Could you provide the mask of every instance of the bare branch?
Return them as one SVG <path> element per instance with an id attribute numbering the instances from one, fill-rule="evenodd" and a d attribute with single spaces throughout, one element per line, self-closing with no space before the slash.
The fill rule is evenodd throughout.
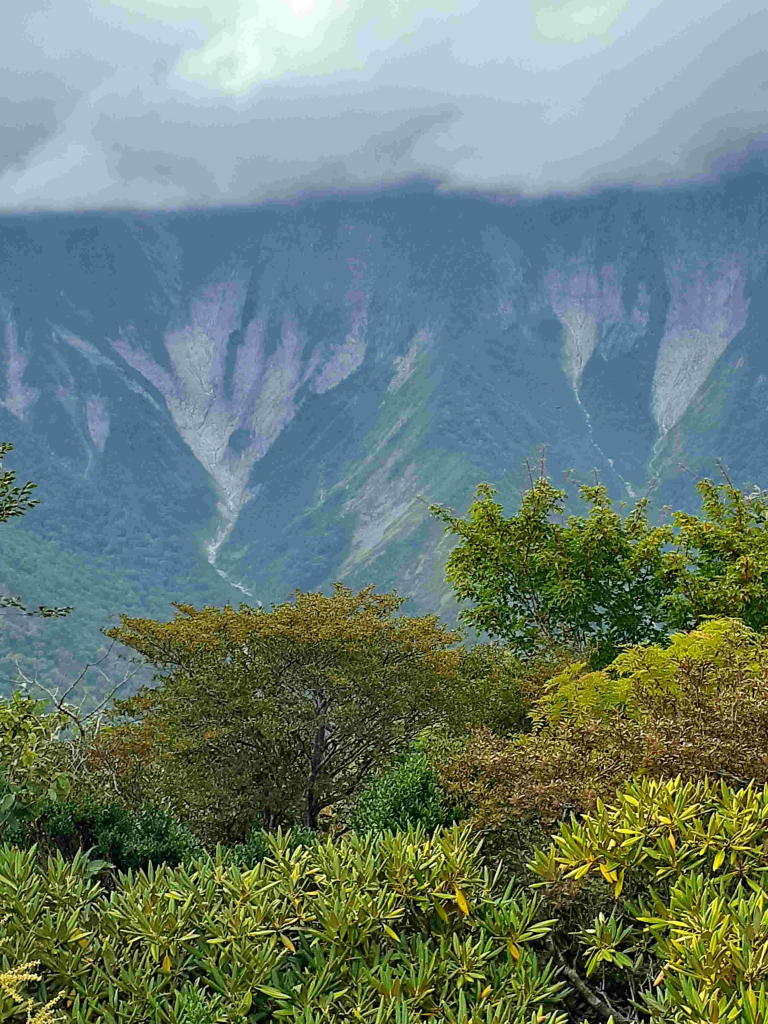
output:
<path id="1" fill-rule="evenodd" d="M 569 981 L 575 987 L 582 997 L 603 1020 L 610 1021 L 612 1017 L 616 1024 L 631 1024 L 630 1020 L 613 1008 L 605 997 L 601 1000 L 596 994 L 581 978 L 578 974 L 567 962 L 549 934 L 545 939 L 551 953 L 555 956 Z"/>
<path id="2" fill-rule="evenodd" d="M 718 457 L 715 461 L 723 476 L 727 482 L 730 487 L 733 488 L 733 485 L 729 477 L 723 464 L 722 459 Z"/>
<path id="3" fill-rule="evenodd" d="M 678 467 L 691 475 L 694 479 L 698 481 L 701 479 L 687 466 L 681 461 L 678 462 Z"/>
<path id="4" fill-rule="evenodd" d="M 18 663 L 18 655 L 15 662 L 17 670 L 23 681 L 21 689 L 26 690 L 29 685 L 36 685 L 50 696 L 59 710 L 73 720 L 85 740 L 86 734 L 83 725 L 93 715 L 102 710 L 111 697 L 135 675 L 141 666 L 138 667 L 113 688 L 96 708 L 82 719 L 81 715 L 85 697 L 79 708 L 75 708 L 76 714 L 71 711 L 69 706 L 64 703 L 66 698 L 85 675 L 90 667 L 96 668 L 109 685 L 110 681 L 104 672 L 98 667 L 109 655 L 115 642 L 114 640 L 110 647 L 101 659 L 95 663 L 87 663 L 80 674 L 60 698 L 58 694 L 58 687 L 55 693 L 46 687 L 36 678 L 32 680 L 25 676 Z M 94 738 L 99 730 L 103 716 L 103 710 L 96 722 L 96 729 L 93 734 Z"/>

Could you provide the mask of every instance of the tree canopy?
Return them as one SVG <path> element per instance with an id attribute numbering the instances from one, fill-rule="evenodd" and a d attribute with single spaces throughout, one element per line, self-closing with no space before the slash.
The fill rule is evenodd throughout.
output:
<path id="1" fill-rule="evenodd" d="M 474 730 L 469 741 L 449 747 L 440 767 L 440 779 L 451 796 L 474 807 L 478 824 L 495 824 L 532 812 L 546 819 L 557 819 L 568 806 L 591 812 L 599 799 L 609 800 L 618 786 L 642 775 L 699 779 L 707 773 L 743 784 L 752 778 L 761 785 L 768 781 L 768 634 L 754 632 L 738 618 L 710 619 L 688 633 L 674 633 L 669 644 L 629 647 L 604 670 L 591 671 L 584 662 L 573 664 L 547 682 L 531 710 L 532 731 L 513 740 L 503 739 L 487 729 Z"/>
<path id="2" fill-rule="evenodd" d="M 748 495 L 734 487 L 721 464 L 724 483 L 716 484 L 708 479 L 698 481 L 696 487 L 701 499 L 703 516 L 699 517 L 680 511 L 674 513 L 673 520 L 676 529 L 675 550 L 669 557 L 670 564 L 676 563 L 676 587 L 666 600 L 670 624 L 677 629 L 695 627 L 708 616 L 735 616 L 757 631 L 768 624 L 768 492 L 756 488 Z"/>
<path id="3" fill-rule="evenodd" d="M 145 687 L 130 699 L 116 702 L 112 716 L 139 716 L 164 751 L 166 765 L 174 764 L 174 799 L 199 809 L 228 806 L 234 816 L 259 812 L 266 827 L 300 816 L 305 825 L 316 826 L 320 811 L 358 790 L 371 773 L 391 764 L 402 747 L 422 729 L 445 718 L 461 683 L 462 651 L 452 649 L 462 635 L 439 624 L 435 616 L 413 617 L 393 616 L 405 601 L 395 593 L 374 595 L 372 585 L 356 594 L 337 582 L 332 596 L 295 591 L 295 600 L 274 606 L 271 612 L 241 604 L 238 611 L 178 604 L 176 620 L 166 623 L 122 616 L 122 626 L 102 631 L 139 652 L 154 665 L 173 669 L 158 689 Z"/>
<path id="4" fill-rule="evenodd" d="M 706 479 L 696 483 L 705 514 L 700 517 L 676 511 L 670 523 L 652 527 L 648 521 L 648 496 L 638 500 L 627 516 L 615 511 L 604 485 L 581 485 L 578 495 L 591 506 L 588 516 L 572 516 L 562 523 L 566 491 L 554 487 L 545 475 L 543 461 L 540 476 L 523 496 L 519 511 L 508 518 L 493 497 L 497 492 L 486 483 L 480 483 L 466 519 L 459 518 L 451 509 L 432 504 L 430 510 L 460 542 L 448 558 L 445 575 L 459 600 L 473 603 L 460 612 L 459 620 L 508 643 L 525 657 L 559 644 L 571 648 L 594 668 L 607 666 L 625 645 L 663 643 L 674 629 L 693 629 L 709 615 L 737 615 L 756 629 L 768 623 L 768 502 L 764 491 L 745 496 L 728 481 L 718 486 Z"/>
<path id="5" fill-rule="evenodd" d="M 593 664 L 607 664 L 623 643 L 655 642 L 665 633 L 666 622 L 660 621 L 660 604 L 670 588 L 669 567 L 662 548 L 673 540 L 672 526 L 651 527 L 647 520 L 647 499 L 641 499 L 626 518 L 614 511 L 604 485 L 582 485 L 580 495 L 591 507 L 588 517 L 570 516 L 566 524 L 553 521 L 553 515 L 563 515 L 566 492 L 555 488 L 541 470 L 542 475 L 524 495 L 519 512 L 505 519 L 501 505 L 493 500 L 496 491 L 486 483 L 479 484 L 466 520 L 440 505 L 430 505 L 432 514 L 446 523 L 446 531 L 461 538 L 446 563 L 446 576 L 458 599 L 474 602 L 459 613 L 460 621 L 502 639 L 527 656 L 553 646 L 567 646 L 586 655 Z"/>

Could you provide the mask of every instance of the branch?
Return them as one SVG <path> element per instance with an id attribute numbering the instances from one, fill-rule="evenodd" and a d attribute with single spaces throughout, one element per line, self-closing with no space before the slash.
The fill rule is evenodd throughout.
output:
<path id="1" fill-rule="evenodd" d="M 101 712 L 97 718 L 91 740 L 95 741 L 100 729 L 103 716 L 103 707 L 114 694 L 139 671 L 140 665 L 131 673 L 126 675 L 124 679 L 111 690 L 99 705 L 82 720 L 80 716 L 85 697 L 80 707 L 75 709 L 76 713 L 63 703 L 65 699 L 83 677 L 90 667 L 96 667 L 110 654 L 114 641 L 101 659 L 92 665 L 88 663 L 77 678 L 60 698 L 58 694 L 58 687 L 56 694 L 41 684 L 37 678 L 30 680 L 19 667 L 18 658 L 15 663 L 22 680 L 21 690 L 26 691 L 28 685 L 33 684 L 39 687 L 51 697 L 59 711 L 73 720 L 80 733 L 81 743 L 86 744 L 88 740 L 83 724 L 94 714 Z M 71 764 L 76 772 L 81 768 L 84 762 L 82 747 L 79 753 L 71 743 L 70 750 Z M 112 782 L 115 790 L 119 795 L 120 791 L 114 766 L 107 758 L 107 767 L 112 775 Z M 109 683 L 109 679 L 102 670 L 98 669 L 100 673 Z M 76 767 L 74 759 L 79 755 L 80 763 Z"/>
<path id="2" fill-rule="evenodd" d="M 99 705 L 82 720 L 79 716 L 86 698 L 76 710 L 78 714 L 74 714 L 64 703 L 65 699 L 87 672 L 90 667 L 95 667 L 109 684 L 108 676 L 97 666 L 109 656 L 115 641 L 113 642 L 102 658 L 92 665 L 88 663 L 77 678 L 70 686 L 61 697 L 40 683 L 38 679 L 31 680 L 25 676 L 18 664 L 18 656 L 15 662 L 17 670 L 23 681 L 21 689 L 25 690 L 30 683 L 39 687 L 50 696 L 59 710 L 72 719 L 79 730 L 84 740 L 86 736 L 82 722 L 86 721 L 94 714 L 100 711 L 114 694 L 139 671 L 140 666 L 124 678 L 103 700 Z M 97 720 L 94 736 L 98 733 L 103 716 L 103 711 Z"/>
<path id="3" fill-rule="evenodd" d="M 66 607 L 54 608 L 43 606 L 39 606 L 39 611 L 28 611 L 22 603 L 17 599 L 10 597 L 0 596 L 0 610 L 11 608 L 21 609 L 21 615 L 30 616 L 38 616 L 46 618 L 60 617 L 64 617 L 74 610 L 72 606 Z"/>
<path id="4" fill-rule="evenodd" d="M 568 964 L 561 952 L 555 944 L 551 935 L 547 935 L 545 940 L 548 947 L 561 966 L 565 975 L 592 1009 L 604 1020 L 608 1023 L 612 1017 L 617 1024 L 634 1024 L 631 1020 L 615 1010 L 605 996 L 602 1001 L 597 995 L 581 978 L 577 972 Z"/>

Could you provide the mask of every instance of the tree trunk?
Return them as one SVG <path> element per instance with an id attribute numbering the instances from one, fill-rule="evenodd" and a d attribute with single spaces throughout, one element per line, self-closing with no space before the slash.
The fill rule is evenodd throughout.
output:
<path id="1" fill-rule="evenodd" d="M 307 794 L 307 803 L 303 814 L 302 823 L 305 826 L 316 830 L 318 826 L 319 807 L 313 793 L 310 790 Z"/>
<path id="2" fill-rule="evenodd" d="M 326 730 L 324 726 L 320 726 L 315 733 L 313 749 L 309 761 L 309 776 L 306 794 L 306 803 L 303 815 L 303 824 L 313 829 L 317 829 L 320 806 L 316 794 L 316 788 L 324 751 L 326 735 Z"/>
<path id="3" fill-rule="evenodd" d="M 274 830 L 277 824 L 278 820 L 277 814 L 267 809 L 262 809 L 260 813 L 262 821 L 262 826 L 263 830 L 269 832 Z"/>

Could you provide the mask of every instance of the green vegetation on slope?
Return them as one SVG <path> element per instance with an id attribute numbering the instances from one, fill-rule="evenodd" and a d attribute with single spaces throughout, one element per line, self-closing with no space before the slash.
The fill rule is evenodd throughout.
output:
<path id="1" fill-rule="evenodd" d="M 765 822 L 768 818 L 768 650 L 766 498 L 702 481 L 703 518 L 678 513 L 663 534 L 648 529 L 642 504 L 626 520 L 613 513 L 601 486 L 583 489 L 591 516 L 551 524 L 560 497 L 542 474 L 510 521 L 482 486 L 467 522 L 433 508 L 461 538 L 447 569 L 475 621 L 497 637 L 470 650 L 434 616 L 397 616 L 402 598 L 335 586 L 333 596 L 300 592 L 274 610 L 178 606 L 173 623 L 122 615 L 121 627 L 101 631 L 140 653 L 148 667 L 171 669 L 158 685 L 114 706 L 109 726 L 91 722 L 54 694 L 55 712 L 20 694 L 0 705 L 0 888 L 1 1019 L 21 1018 L 19 984 L 35 980 L 44 1024 L 58 996 L 65 1022 L 258 1021 L 472 1024 L 651 1024 L 759 1024 L 768 1016 Z M 623 588 L 634 568 L 641 582 Z"/>

